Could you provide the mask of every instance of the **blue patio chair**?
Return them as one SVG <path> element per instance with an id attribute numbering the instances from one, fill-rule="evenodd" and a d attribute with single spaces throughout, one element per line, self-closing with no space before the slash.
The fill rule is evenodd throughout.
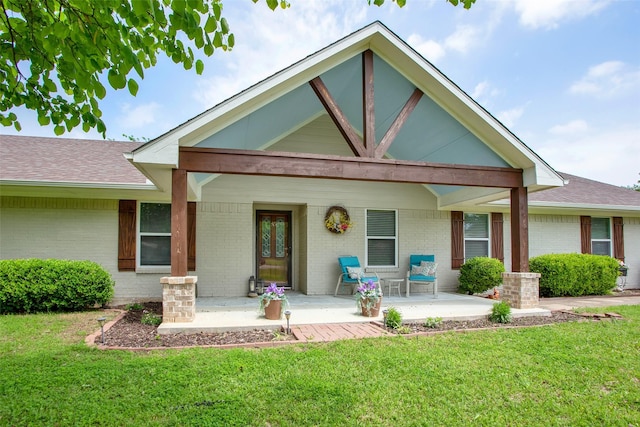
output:
<path id="1" fill-rule="evenodd" d="M 360 264 L 357 256 L 342 256 L 338 258 L 341 270 L 337 283 L 334 296 L 336 296 L 341 285 L 345 286 L 350 286 L 350 294 L 353 294 L 356 287 L 371 280 L 380 288 L 380 279 L 377 273 L 365 273 Z"/>
<path id="2" fill-rule="evenodd" d="M 406 296 L 409 297 L 411 283 L 420 284 L 433 284 L 433 292 L 434 298 L 437 298 L 437 265 L 435 262 L 435 255 L 410 255 L 409 269 L 406 276 Z"/>

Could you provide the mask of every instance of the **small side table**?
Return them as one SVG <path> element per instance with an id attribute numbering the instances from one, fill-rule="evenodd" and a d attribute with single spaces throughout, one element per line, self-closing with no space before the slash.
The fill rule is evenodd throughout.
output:
<path id="1" fill-rule="evenodd" d="M 401 296 L 401 288 L 400 290 L 401 284 L 406 280 L 404 279 L 390 278 L 392 279 L 384 279 L 385 284 L 387 285 L 388 291 L 388 295 L 390 295 L 392 290 L 393 289 L 397 290 L 399 296 Z"/>

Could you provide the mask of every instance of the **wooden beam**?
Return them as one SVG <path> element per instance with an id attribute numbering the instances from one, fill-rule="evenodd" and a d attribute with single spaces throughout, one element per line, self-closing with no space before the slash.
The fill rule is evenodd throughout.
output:
<path id="1" fill-rule="evenodd" d="M 362 53 L 363 65 L 363 137 L 365 149 L 367 153 L 367 157 L 374 157 L 376 146 L 375 123 L 374 90 L 373 52 L 369 49 Z"/>
<path id="2" fill-rule="evenodd" d="M 346 157 L 301 153 L 206 148 L 188 147 L 180 147 L 179 156 L 180 168 L 193 172 L 296 177 L 355 180 L 370 181 L 451 185 L 503 188 L 522 187 L 522 169 L 465 165 L 454 165 L 383 159 Z"/>
<path id="3" fill-rule="evenodd" d="M 172 169 L 172 176 L 171 232 L 171 276 L 178 277 L 183 277 L 188 275 L 188 237 L 187 214 L 187 171 L 184 169 Z"/>
<path id="4" fill-rule="evenodd" d="M 410 115 L 415 108 L 422 97 L 423 93 L 421 90 L 416 88 L 400 112 L 383 137 L 375 151 L 375 158 L 382 158 L 387 151 L 389 147 L 396 137 Z"/>
<path id="5" fill-rule="evenodd" d="M 529 253 L 528 230 L 528 200 L 527 187 L 519 186 L 511 189 L 510 195 L 511 213 L 511 239 L 512 261 L 512 272 L 529 272 Z"/>
<path id="6" fill-rule="evenodd" d="M 311 80 L 309 83 L 337 127 L 340 132 L 343 136 L 354 154 L 359 157 L 366 157 L 367 153 L 360 137 L 353 128 L 344 114 L 341 110 L 319 76 Z"/>

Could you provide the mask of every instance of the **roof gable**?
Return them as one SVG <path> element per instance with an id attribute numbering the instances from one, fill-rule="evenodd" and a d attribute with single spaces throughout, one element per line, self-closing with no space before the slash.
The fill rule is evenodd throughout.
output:
<path id="1" fill-rule="evenodd" d="M 362 73 L 361 54 L 369 49 L 374 53 L 376 115 L 375 134 L 378 143 L 414 89 L 418 88 L 424 95 L 386 153 L 390 158 L 457 164 L 508 166 L 524 170 L 524 184 L 532 191 L 563 184 L 557 173 L 500 123 L 425 59 L 379 22 L 375 22 L 314 54 L 227 100 L 133 152 L 132 161 L 140 166 L 157 183 L 163 179 L 160 175 L 170 168 L 178 166 L 178 147 L 207 147 L 263 150 L 326 113 L 307 83 L 320 76 L 355 131 L 362 134 Z M 432 191 L 441 194 L 460 190 L 433 187 Z M 471 193 L 465 193 L 465 201 L 473 200 Z M 483 198 L 489 197 L 485 190 Z"/>

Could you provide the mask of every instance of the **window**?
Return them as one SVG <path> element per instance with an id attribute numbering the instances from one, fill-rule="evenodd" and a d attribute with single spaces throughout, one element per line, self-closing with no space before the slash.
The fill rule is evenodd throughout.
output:
<path id="1" fill-rule="evenodd" d="M 591 218 L 591 253 L 597 255 L 604 255 L 611 256 L 611 235 L 610 218 Z"/>
<path id="2" fill-rule="evenodd" d="M 367 266 L 390 267 L 398 267 L 397 254 L 398 241 L 397 236 L 397 212 L 394 210 L 366 210 L 366 254 L 367 258 L 366 263 Z"/>
<path id="3" fill-rule="evenodd" d="M 464 213 L 464 258 L 467 260 L 476 257 L 486 257 L 490 256 L 489 251 L 489 214 L 478 214 Z"/>
<path id="4" fill-rule="evenodd" d="M 139 266 L 171 266 L 171 205 L 164 203 L 140 203 L 139 228 Z"/>

